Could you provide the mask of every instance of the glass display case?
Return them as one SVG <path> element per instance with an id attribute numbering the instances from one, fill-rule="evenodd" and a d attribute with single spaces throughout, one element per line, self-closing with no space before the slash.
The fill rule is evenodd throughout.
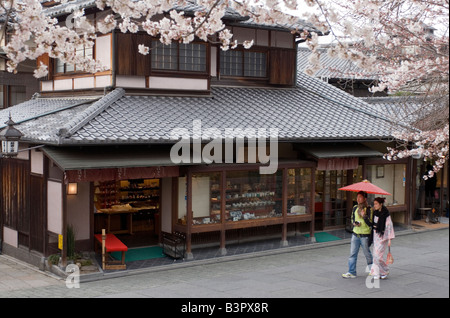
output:
<path id="1" fill-rule="evenodd" d="M 257 221 L 270 220 L 280 223 L 283 216 L 283 200 L 286 200 L 286 216 L 291 217 L 311 214 L 311 192 L 312 168 L 287 169 L 286 185 L 287 193 L 283 194 L 283 169 L 279 169 L 275 174 L 260 174 L 258 169 L 253 170 L 206 172 L 193 172 L 191 176 L 192 206 L 192 226 L 218 224 L 225 224 L 227 228 L 238 228 L 240 222 L 245 221 L 251 222 L 253 220 Z M 184 226 L 187 225 L 187 184 L 186 177 L 178 177 L 178 201 L 177 224 Z M 226 174 L 222 189 L 222 173 Z"/>
<path id="2" fill-rule="evenodd" d="M 234 222 L 244 220 L 261 219 L 265 218 L 278 217 L 282 217 L 282 170 L 272 175 L 261 174 L 257 171 L 237 171 L 227 172 L 226 177 L 226 197 L 224 198 L 226 202 L 225 209 L 226 209 L 225 218 L 227 222 Z"/>
<path id="3" fill-rule="evenodd" d="M 290 216 L 307 214 L 311 213 L 311 168 L 297 168 L 295 169 L 288 169 L 288 175 L 287 198 L 287 215 Z"/>

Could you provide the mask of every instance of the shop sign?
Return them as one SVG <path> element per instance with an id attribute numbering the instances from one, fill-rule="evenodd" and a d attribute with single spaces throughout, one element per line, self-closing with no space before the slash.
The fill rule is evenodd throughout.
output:
<path id="1" fill-rule="evenodd" d="M 58 236 L 58 249 L 62 250 L 63 248 L 63 236 L 64 235 L 60 234 Z"/>

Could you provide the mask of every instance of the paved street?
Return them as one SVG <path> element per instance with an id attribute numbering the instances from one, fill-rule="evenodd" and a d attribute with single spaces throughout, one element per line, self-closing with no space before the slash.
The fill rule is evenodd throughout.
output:
<path id="1" fill-rule="evenodd" d="M 347 298 L 364 297 L 444 297 L 449 298 L 449 228 L 441 230 L 427 231 L 398 236 L 393 242 L 392 247 L 395 262 L 391 267 L 391 273 L 388 279 L 379 281 L 379 285 L 366 277 L 363 253 L 360 251 L 358 262 L 358 278 L 347 280 L 341 278 L 341 274 L 347 271 L 347 262 L 350 246 L 347 240 L 345 244 L 302 250 L 293 252 L 220 262 L 181 267 L 174 269 L 163 269 L 120 277 L 81 283 L 79 288 L 67 288 L 64 280 L 48 276 L 37 270 L 17 263 L 0 254 L 0 297 L 65 297 L 94 298 L 111 297 L 144 298 L 148 297 L 181 298 L 248 298 L 333 297 Z"/>

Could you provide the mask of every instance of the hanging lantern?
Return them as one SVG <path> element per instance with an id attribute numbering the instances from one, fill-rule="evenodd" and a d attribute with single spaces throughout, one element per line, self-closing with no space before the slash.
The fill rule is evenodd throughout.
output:
<path id="1" fill-rule="evenodd" d="M 17 156 L 18 152 L 19 145 L 19 141 L 23 135 L 19 130 L 14 127 L 15 122 L 12 119 L 10 113 L 8 121 L 4 123 L 8 125 L 0 133 L 1 147 L 2 155 L 5 157 L 13 157 Z"/>

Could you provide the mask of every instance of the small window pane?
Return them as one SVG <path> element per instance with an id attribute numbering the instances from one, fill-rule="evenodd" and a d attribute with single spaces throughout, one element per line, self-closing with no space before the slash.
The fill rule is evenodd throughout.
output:
<path id="1" fill-rule="evenodd" d="M 92 47 L 88 48 L 86 46 L 85 51 L 85 57 L 87 57 L 92 58 L 93 56 L 93 49 Z"/>
<path id="2" fill-rule="evenodd" d="M 23 102 L 27 100 L 26 95 L 26 87 L 24 86 L 10 86 L 10 106 L 16 105 Z"/>
<path id="3" fill-rule="evenodd" d="M 66 67 L 66 72 L 73 72 L 74 70 L 74 64 L 68 64 L 67 62 Z"/>
<path id="4" fill-rule="evenodd" d="M 178 66 L 177 56 L 178 44 L 176 43 L 172 43 L 168 45 L 165 45 L 158 41 L 153 41 L 152 44 L 152 68 L 157 69 L 173 70 L 177 70 Z"/>
<path id="5" fill-rule="evenodd" d="M 244 53 L 244 57 L 245 69 L 244 76 L 255 77 L 266 77 L 266 54 L 261 52 L 251 52 L 245 51 Z"/>
<path id="6" fill-rule="evenodd" d="M 188 44 L 180 44 L 180 70 L 185 71 L 193 71 L 202 72 L 206 71 L 206 46 L 202 44 L 195 44 L 192 43 Z"/>
<path id="7" fill-rule="evenodd" d="M 56 73 L 64 73 L 64 63 L 59 59 L 57 59 L 56 62 Z"/>
<path id="8" fill-rule="evenodd" d="M 243 51 L 237 51 L 229 50 L 227 51 L 220 51 L 220 69 L 221 75 L 230 76 L 243 76 L 243 59 L 242 61 Z"/>

